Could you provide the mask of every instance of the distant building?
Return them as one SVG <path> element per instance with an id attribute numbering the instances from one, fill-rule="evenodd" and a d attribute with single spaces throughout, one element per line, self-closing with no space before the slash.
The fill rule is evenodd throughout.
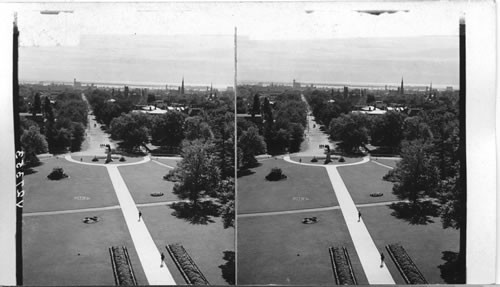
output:
<path id="1" fill-rule="evenodd" d="M 292 87 L 295 89 L 299 89 L 301 88 L 301 84 L 294 79 L 293 78 L 293 83 Z"/>
<path id="2" fill-rule="evenodd" d="M 403 77 L 402 77 L 400 90 L 400 94 L 403 95 L 404 95 L 404 88 Z"/>
<path id="3" fill-rule="evenodd" d="M 180 89 L 180 94 L 183 95 L 184 95 L 185 91 L 184 82 L 184 77 L 182 77 L 182 81 Z"/>

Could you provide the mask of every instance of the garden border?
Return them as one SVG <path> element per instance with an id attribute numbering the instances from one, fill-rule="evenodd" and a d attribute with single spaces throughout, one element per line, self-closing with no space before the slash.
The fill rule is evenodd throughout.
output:
<path id="1" fill-rule="evenodd" d="M 386 249 L 406 283 L 409 284 L 429 284 L 414 262 L 413 261 L 404 248 L 401 244 L 388 244 L 387 246 L 386 244 Z M 397 246 L 401 247 L 402 251 L 404 252 L 403 255 L 408 261 L 408 262 L 417 275 L 421 281 L 422 282 L 413 282 L 408 276 L 403 269 L 400 262 L 397 260 L 395 255 L 392 249 L 392 246 Z"/>

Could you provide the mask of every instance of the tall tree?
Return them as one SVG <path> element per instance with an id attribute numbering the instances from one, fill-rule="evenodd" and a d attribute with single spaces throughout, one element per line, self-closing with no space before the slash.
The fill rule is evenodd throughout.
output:
<path id="1" fill-rule="evenodd" d="M 126 148 L 132 150 L 149 141 L 149 129 L 148 125 L 149 119 L 147 115 L 139 113 L 131 113 L 125 114 L 117 118 L 113 119 L 110 125 L 110 130 L 111 136 L 115 139 L 122 140 L 122 145 Z"/>
<path id="2" fill-rule="evenodd" d="M 435 188 L 438 182 L 438 172 L 437 168 L 434 164 L 431 152 L 431 145 L 420 140 L 408 141 L 402 143 L 401 160 L 392 172 L 392 174 L 396 182 L 393 188 L 393 193 L 401 199 L 408 199 L 411 203 L 416 204 L 424 196 L 434 196 L 436 191 Z"/>
<path id="3" fill-rule="evenodd" d="M 225 180 L 222 180 L 219 186 L 217 195 L 218 201 L 221 206 L 220 208 L 220 212 L 222 219 L 224 228 L 234 227 L 235 215 L 235 191 L 234 178 L 229 178 Z"/>
<path id="4" fill-rule="evenodd" d="M 330 122 L 329 130 L 329 134 L 332 139 L 341 141 L 340 146 L 345 152 L 356 152 L 359 147 L 363 146 L 368 143 L 369 120 L 366 115 L 362 114 L 350 113 L 352 114 L 343 114 L 339 117 L 334 119 Z"/>
<path id="5" fill-rule="evenodd" d="M 152 140 L 157 144 L 165 146 L 175 147 L 179 147 L 181 143 L 184 138 L 184 134 L 183 127 L 186 116 L 184 113 L 174 111 L 158 116 L 154 117 L 152 121 Z"/>
<path id="6" fill-rule="evenodd" d="M 220 171 L 215 164 L 215 157 L 213 154 L 213 144 L 199 140 L 194 141 L 184 141 L 182 149 L 182 159 L 177 166 L 175 174 L 179 177 L 179 182 L 175 184 L 173 191 L 179 198 L 184 200 L 187 199 L 194 205 L 198 204 L 200 199 L 207 196 L 216 197 L 216 189 L 220 180 Z"/>
<path id="7" fill-rule="evenodd" d="M 260 114 L 260 98 L 259 94 L 255 94 L 253 100 L 253 104 L 251 112 L 252 117 L 256 114 Z"/>
<path id="8" fill-rule="evenodd" d="M 20 139 L 22 148 L 25 152 L 25 158 L 27 166 L 31 166 L 35 165 L 39 163 L 39 158 L 38 160 L 37 154 L 44 153 L 48 151 L 48 145 L 46 140 L 44 136 L 40 132 L 39 128 L 35 125 L 30 126 L 27 130 L 23 130 L 22 134 Z"/>
<path id="9" fill-rule="evenodd" d="M 242 153 L 242 166 L 254 166 L 257 162 L 255 156 L 261 154 L 266 153 L 266 144 L 263 137 L 259 135 L 258 129 L 254 127 L 250 127 L 247 131 L 244 132 L 238 140 L 238 148 L 240 148 Z"/>

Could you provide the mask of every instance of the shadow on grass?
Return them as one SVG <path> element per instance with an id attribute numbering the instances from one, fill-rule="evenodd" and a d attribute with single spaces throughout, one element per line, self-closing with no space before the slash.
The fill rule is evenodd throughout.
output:
<path id="1" fill-rule="evenodd" d="M 224 264 L 217 266 L 221 269 L 223 278 L 227 283 L 231 285 L 235 285 L 235 252 L 233 251 L 224 251 L 223 259 L 226 261 Z"/>
<path id="2" fill-rule="evenodd" d="M 255 162 L 257 163 L 249 164 L 247 165 L 242 167 L 238 170 L 237 171 L 237 178 L 239 178 L 245 176 L 251 175 L 255 173 L 256 172 L 250 169 L 255 168 L 262 166 L 261 165 L 263 164 L 259 162 Z"/>
<path id="3" fill-rule="evenodd" d="M 439 206 L 430 201 L 423 201 L 415 203 L 410 203 L 404 202 L 394 203 L 388 206 L 394 211 L 390 214 L 396 218 L 404 220 L 413 225 L 426 225 L 434 222 L 432 218 L 438 216 L 438 208 Z"/>
<path id="4" fill-rule="evenodd" d="M 204 225 L 215 222 L 212 218 L 219 216 L 219 206 L 213 202 L 209 200 L 195 203 L 187 202 L 180 202 L 174 203 L 169 206 L 173 209 L 172 215 L 180 219 L 184 219 L 192 224 L 199 224 Z"/>
<path id="5" fill-rule="evenodd" d="M 438 266 L 441 272 L 441 278 L 448 284 L 465 284 L 465 269 L 462 263 L 459 262 L 459 254 L 456 252 L 444 251 L 442 256 L 442 260 L 447 261 L 443 264 Z"/>

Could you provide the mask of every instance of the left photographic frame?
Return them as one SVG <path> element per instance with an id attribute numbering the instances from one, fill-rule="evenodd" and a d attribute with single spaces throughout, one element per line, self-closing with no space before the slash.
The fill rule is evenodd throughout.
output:
<path id="1" fill-rule="evenodd" d="M 234 170 L 234 65 L 233 26 L 224 24 L 216 4 L 184 3 L 133 4 L 117 3 L 33 3 L 20 5 L 14 16 L 13 60 L 14 66 L 13 96 L 15 135 L 24 165 L 17 170 L 22 174 L 23 204 L 18 207 L 16 249 L 17 285 L 171 285 L 200 284 L 235 285 Z"/>

